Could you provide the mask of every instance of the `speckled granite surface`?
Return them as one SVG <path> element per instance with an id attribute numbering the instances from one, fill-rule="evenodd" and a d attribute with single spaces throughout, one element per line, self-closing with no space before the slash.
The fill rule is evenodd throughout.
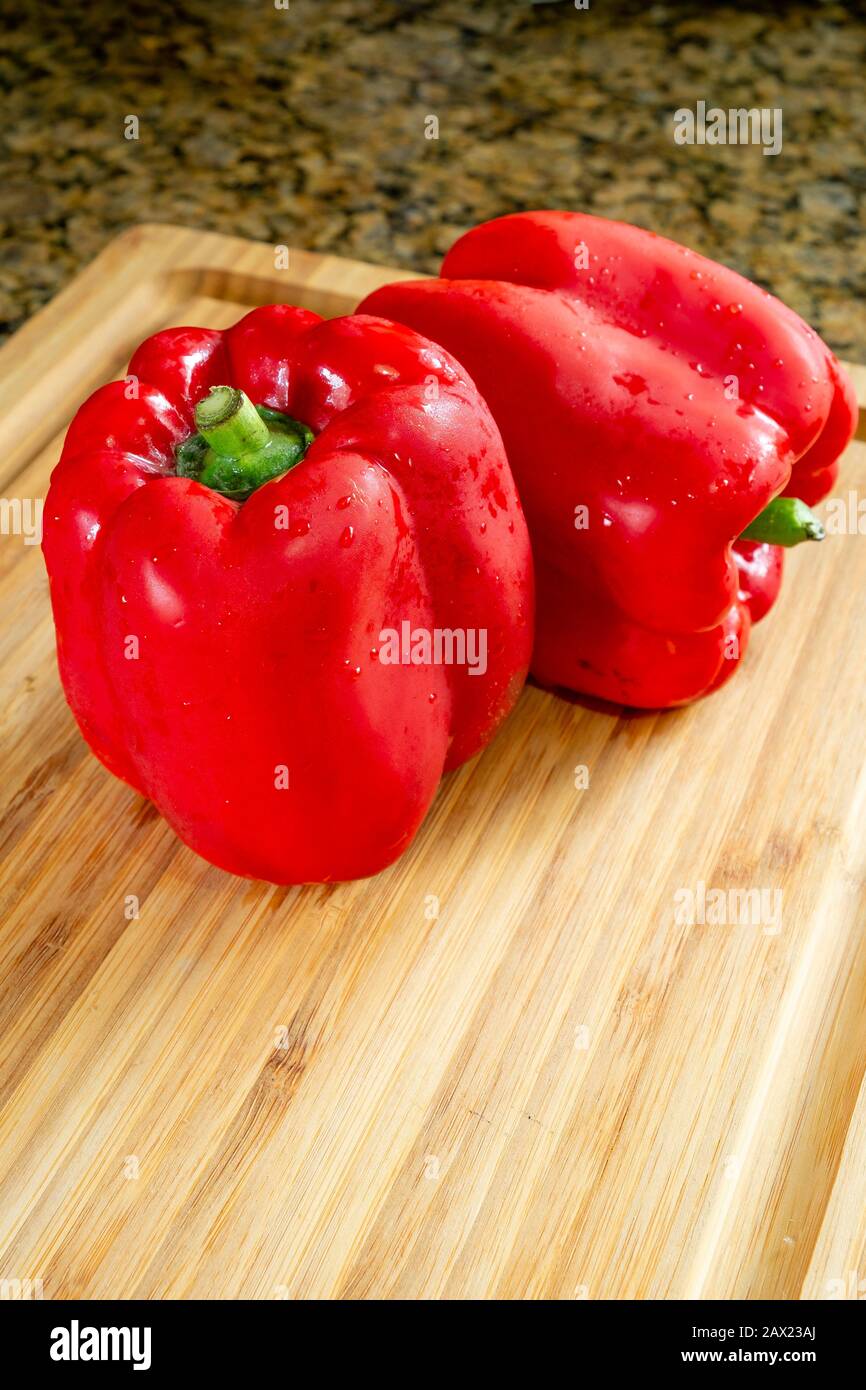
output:
<path id="1" fill-rule="evenodd" d="M 571 207 L 632 221 L 679 239 L 751 276 L 787 300 L 843 354 L 866 361 L 866 83 L 866 7 L 825 3 L 718 7 L 591 0 L 588 13 L 567 1 L 532 4 L 519 0 L 291 0 L 280 10 L 269 0 L 179 0 L 146 4 L 90 0 L 83 6 L 0 0 L 0 80 L 6 93 L 0 153 L 0 317 L 6 333 L 47 300 L 116 233 L 138 221 L 169 221 L 431 271 L 457 234 L 475 221 L 530 206 Z M 783 108 L 783 153 L 766 158 L 757 147 L 679 146 L 673 140 L 672 112 L 703 99 L 710 105 Z M 139 140 L 124 139 L 124 116 L 139 117 Z M 439 140 L 425 139 L 425 117 L 439 118 Z"/>

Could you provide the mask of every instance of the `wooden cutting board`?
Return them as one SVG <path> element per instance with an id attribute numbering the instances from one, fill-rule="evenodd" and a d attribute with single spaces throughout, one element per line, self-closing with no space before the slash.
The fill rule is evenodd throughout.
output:
<path id="1" fill-rule="evenodd" d="M 392 869 L 367 882 L 288 890 L 229 878 L 182 848 L 151 807 L 103 771 L 80 739 L 60 693 L 42 555 L 15 534 L 0 537 L 3 857 L 0 958 L 0 1279 L 39 1280 L 44 1297 L 475 1298 L 830 1297 L 866 1279 L 866 666 L 863 619 L 866 538 L 850 534 L 790 556 L 785 591 L 732 682 L 709 700 L 667 715 L 616 719 L 529 689 L 496 744 L 445 783 L 413 848 Z M 226 325 L 252 305 L 281 299 L 340 314 L 397 271 L 296 251 L 275 271 L 273 247 L 168 227 L 144 226 L 125 234 L 0 352 L 3 497 L 41 498 L 70 414 L 96 384 L 121 374 L 136 342 L 166 324 Z M 721 891 L 758 888 L 782 892 L 781 926 L 677 925 L 676 892 L 702 884 Z M 851 446 L 836 494 L 866 486 L 866 446 Z"/>

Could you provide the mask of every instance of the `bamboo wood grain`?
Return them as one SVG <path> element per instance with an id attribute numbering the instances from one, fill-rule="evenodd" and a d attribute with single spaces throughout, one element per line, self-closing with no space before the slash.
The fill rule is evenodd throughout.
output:
<path id="1" fill-rule="evenodd" d="M 445 782 L 416 844 L 393 869 L 365 883 L 286 890 L 229 878 L 179 846 L 152 808 L 114 781 L 86 751 L 59 692 L 42 556 L 18 536 L 0 536 L 0 726 L 2 730 L 0 938 L 0 1279 L 42 1279 L 45 1297 L 499 1298 L 836 1296 L 837 1280 L 866 1279 L 866 939 L 866 705 L 862 621 L 866 543 L 854 534 L 788 557 L 786 587 L 733 682 L 706 702 L 665 716 L 617 719 L 530 689 L 494 746 Z M 164 323 L 227 324 L 252 304 L 285 299 L 337 314 L 398 272 L 292 250 L 287 271 L 275 271 L 273 248 L 177 228 L 142 227 L 124 235 L 0 352 L 1 488 L 6 497 L 42 497 L 69 417 L 88 390 L 122 371 L 134 344 Z M 673 895 L 701 881 L 719 888 L 780 888 L 782 929 L 676 925 Z M 851 446 L 838 493 L 866 485 L 866 446 Z M 589 789 L 575 789 L 576 765 L 589 768 Z"/>

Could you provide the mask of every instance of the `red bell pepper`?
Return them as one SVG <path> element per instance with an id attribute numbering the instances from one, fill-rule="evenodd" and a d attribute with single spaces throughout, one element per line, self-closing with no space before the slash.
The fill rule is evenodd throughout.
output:
<path id="1" fill-rule="evenodd" d="M 829 349 L 795 313 L 743 277 L 668 240 L 632 226 L 578 213 L 540 212 L 507 216 L 476 228 L 458 240 L 444 260 L 441 279 L 395 284 L 372 293 L 359 308 L 412 326 L 446 346 L 467 367 L 497 419 L 527 515 L 536 565 L 537 607 L 533 673 L 539 682 L 631 706 L 657 708 L 684 703 L 717 687 L 734 669 L 746 646 L 751 622 L 763 616 L 779 592 L 783 546 L 822 536 L 821 526 L 805 507 L 826 495 L 836 476 L 838 457 L 853 433 L 857 413 L 852 386 Z"/>
<path id="2" fill-rule="evenodd" d="M 395 859 L 412 839 L 444 774 L 483 747 L 514 703 L 525 678 L 532 642 L 532 570 L 526 527 L 497 428 L 472 383 L 447 353 L 405 328 L 362 316 L 325 321 L 300 308 L 273 306 L 254 310 L 225 332 L 183 327 L 158 333 L 135 351 L 127 379 L 97 389 L 74 417 L 46 499 L 44 537 L 63 686 L 84 736 L 104 764 L 154 803 L 184 841 L 208 860 L 233 872 L 286 884 L 370 876 Z"/>

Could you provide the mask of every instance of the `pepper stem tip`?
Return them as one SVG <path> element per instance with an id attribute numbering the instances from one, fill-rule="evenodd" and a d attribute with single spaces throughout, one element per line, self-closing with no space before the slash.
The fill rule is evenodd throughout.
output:
<path id="1" fill-rule="evenodd" d="M 209 394 L 196 404 L 194 416 L 197 429 L 216 453 L 237 458 L 266 446 L 270 437 L 267 426 L 243 390 L 222 385 L 212 387 Z"/>
<path id="2" fill-rule="evenodd" d="M 781 496 L 774 498 L 741 534 L 740 539 L 773 544 L 785 547 L 793 547 L 805 541 L 822 541 L 825 536 L 825 529 L 820 519 L 801 499 Z"/>

